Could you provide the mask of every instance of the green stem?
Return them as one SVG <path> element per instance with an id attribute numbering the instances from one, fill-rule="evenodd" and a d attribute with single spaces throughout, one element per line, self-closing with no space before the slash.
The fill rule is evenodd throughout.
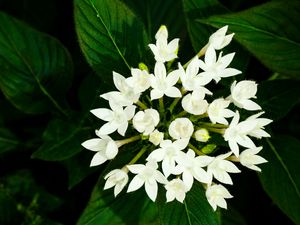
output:
<path id="1" fill-rule="evenodd" d="M 182 98 L 175 98 L 171 105 L 170 105 L 169 109 L 171 113 L 172 113 L 175 107 L 180 100 Z"/>
<path id="2" fill-rule="evenodd" d="M 145 110 L 146 109 L 148 108 L 145 104 L 140 101 L 139 101 L 135 103 L 136 105 Z"/>
<path id="3" fill-rule="evenodd" d="M 141 139 L 141 136 L 139 135 L 137 135 L 126 139 L 120 140 L 117 141 L 118 148 L 119 147 L 121 147 L 123 145 L 136 141 Z"/>
<path id="4" fill-rule="evenodd" d="M 159 99 L 159 110 L 161 114 L 164 114 L 164 106 L 163 97 L 162 97 L 160 98 Z"/>
<path id="5" fill-rule="evenodd" d="M 221 134 L 224 134 L 225 133 L 225 129 L 216 128 L 212 127 L 203 127 L 210 131 Z"/>
<path id="6" fill-rule="evenodd" d="M 199 155 L 204 155 L 204 153 L 203 153 L 190 143 L 188 145 L 189 149 L 190 148 L 196 153 Z"/>
<path id="7" fill-rule="evenodd" d="M 137 163 L 137 161 L 146 151 L 148 146 L 144 146 L 138 153 L 128 164 L 129 165 L 131 165 L 135 163 L 136 161 Z"/>
<path id="8" fill-rule="evenodd" d="M 221 128 L 219 129 L 224 128 L 228 128 L 228 125 L 220 124 L 215 124 L 204 122 L 200 122 L 197 124 L 203 126 L 207 127 L 216 128 Z"/>
<path id="9" fill-rule="evenodd" d="M 176 115 L 177 118 L 181 117 L 187 114 L 187 112 L 185 111 L 183 111 Z"/>

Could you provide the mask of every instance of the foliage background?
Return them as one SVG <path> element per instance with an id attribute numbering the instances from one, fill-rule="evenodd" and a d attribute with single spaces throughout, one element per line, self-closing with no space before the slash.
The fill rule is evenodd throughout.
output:
<path id="1" fill-rule="evenodd" d="M 127 69 L 113 49 L 109 49 L 112 44 L 104 46 L 107 37 L 91 9 L 89 0 L 40 1 L 36 0 L 0 0 L 0 109 L 0 224 L 120 224 L 159 224 L 172 224 L 169 216 L 180 224 L 179 219 L 181 211 L 178 205 L 158 206 L 159 211 L 164 213 L 158 219 L 156 206 L 144 200 L 144 193 L 140 192 L 123 196 L 114 203 L 110 192 L 102 192 L 98 179 L 105 167 L 88 168 L 91 154 L 80 146 L 81 142 L 93 136 L 93 130 L 100 126 L 87 111 L 104 103 L 98 99 L 99 94 L 109 90 L 111 86 L 111 69 L 126 74 Z M 235 66 L 244 71 L 246 79 L 254 79 L 261 83 L 258 98 L 269 117 L 276 120 L 272 125 L 273 138 L 265 143 L 264 156 L 271 162 L 263 166 L 263 172 L 259 177 L 252 171 L 243 170 L 242 174 L 234 177 L 234 185 L 229 189 L 235 197 L 229 201 L 230 206 L 228 211 L 218 212 L 222 219 L 222 224 L 256 224 L 260 222 L 271 224 L 300 224 L 300 170 L 299 165 L 300 151 L 299 147 L 300 127 L 299 86 L 300 66 L 300 5 L 299 1 L 247 1 L 243 0 L 227 1 L 199 0 L 167 1 L 152 0 L 142 1 L 134 0 L 112 1 L 94 0 L 100 14 L 109 18 L 116 29 L 113 34 L 118 43 L 124 44 L 122 51 L 131 66 L 136 66 L 139 61 L 150 63 L 151 54 L 145 47 L 145 43 L 151 42 L 158 27 L 162 24 L 168 25 L 171 38 L 181 37 L 181 62 L 188 61 L 206 42 L 209 34 L 222 25 L 229 24 L 231 31 L 236 32 L 236 39 L 229 51 L 236 51 Z M 118 22 L 125 17 L 130 20 L 133 14 L 137 14 L 138 22 L 132 27 L 121 26 Z M 53 107 L 53 101 L 45 96 L 45 91 L 53 96 L 59 107 Z M 256 6 L 263 7 L 253 16 L 253 11 L 243 11 Z M 136 46 L 131 43 L 136 39 L 141 50 L 136 55 Z M 33 63 L 33 73 L 28 72 L 28 66 L 25 62 Z M 90 205 L 86 208 L 94 185 L 95 189 Z M 135 30 L 144 30 L 144 33 L 134 33 Z M 26 23 L 16 22 L 11 16 Z M 23 61 L 18 58 L 19 54 L 24 55 Z M 38 30 L 51 36 L 46 36 L 37 32 Z M 272 2 L 266 6 L 261 6 L 267 2 Z M 217 16 L 226 12 L 226 16 Z M 117 15 L 118 8 L 122 13 Z M 129 10 L 124 13 L 124 7 Z M 92 21 L 93 27 L 87 21 Z M 40 87 L 44 85 L 46 90 Z"/>

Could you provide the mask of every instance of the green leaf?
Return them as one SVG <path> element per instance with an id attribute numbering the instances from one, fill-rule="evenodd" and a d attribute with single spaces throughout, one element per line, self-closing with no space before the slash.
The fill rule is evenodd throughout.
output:
<path id="1" fill-rule="evenodd" d="M 300 6 L 299 1 L 273 1 L 241 12 L 217 16 L 213 16 L 207 19 L 198 20 L 199 22 L 212 25 L 218 28 L 229 24 L 229 30 L 236 33 L 235 38 L 263 63 L 266 66 L 272 70 L 292 77 L 299 77 L 300 73 L 300 42 L 299 27 L 300 19 L 299 14 Z"/>
<path id="2" fill-rule="evenodd" d="M 0 189 L 0 224 L 4 225 L 15 224 L 20 224 L 20 214 L 17 210 L 17 205 L 13 198 L 11 198 L 5 190 Z"/>
<path id="3" fill-rule="evenodd" d="M 245 220 L 239 212 L 230 205 L 229 204 L 228 209 L 224 210 L 222 210 L 222 218 L 221 216 L 222 223 L 220 224 L 225 225 L 245 225 L 247 224 Z"/>
<path id="4" fill-rule="evenodd" d="M 32 158 L 36 158 L 49 161 L 57 161 L 64 160 L 73 156 L 80 152 L 83 148 L 80 144 L 90 136 L 88 131 L 90 128 L 87 129 L 83 128 L 83 125 L 85 118 L 84 116 L 80 121 L 76 122 L 72 121 L 66 121 L 58 119 L 55 119 L 50 122 L 43 135 L 44 142 L 38 150 L 32 154 Z"/>
<path id="5" fill-rule="evenodd" d="M 71 59 L 69 54 L 62 44 L 55 39 L 45 34 L 38 32 L 22 22 L 12 17 L 0 12 L 0 68 L 1 72 L 0 81 L 0 87 L 7 99 L 18 109 L 26 113 L 36 114 L 46 112 L 50 110 L 54 107 L 65 114 L 61 105 L 65 97 L 65 94 L 71 83 L 73 69 Z"/>
<path id="6" fill-rule="evenodd" d="M 8 151 L 15 149 L 20 143 L 19 141 L 12 132 L 8 129 L 4 128 L 0 128 L 0 154 L 1 154 Z"/>
<path id="7" fill-rule="evenodd" d="M 183 0 L 183 4 L 184 10 L 186 17 L 186 21 L 189 34 L 195 52 L 198 52 L 207 44 L 209 36 L 215 31 L 211 27 L 204 24 L 199 23 L 195 20 L 199 19 L 203 19 L 213 15 L 225 13 L 229 12 L 225 7 L 216 0 Z"/>
<path id="8" fill-rule="evenodd" d="M 142 23 L 126 5 L 118 0 L 75 0 L 74 4 L 75 8 L 75 19 L 76 29 L 79 40 L 80 46 L 88 62 L 98 74 L 107 74 L 111 75 L 113 70 L 114 71 L 122 72 L 138 65 L 144 55 L 146 39 L 146 34 L 144 26 Z"/>
<path id="9" fill-rule="evenodd" d="M 260 179 L 264 189 L 278 207 L 296 224 L 300 225 L 300 175 L 300 166 L 299 162 L 300 152 L 299 145 L 300 147 L 300 141 L 292 137 L 286 136 L 279 136 L 272 139 L 267 139 L 264 146 L 264 150 L 262 156 L 268 160 L 269 162 L 261 166 L 262 172 L 260 175 Z"/>
<path id="10" fill-rule="evenodd" d="M 203 189 L 200 185 L 194 184 L 192 189 L 188 192 L 185 199 L 184 204 L 174 201 L 167 204 L 164 198 L 160 198 L 158 202 L 158 210 L 161 222 L 162 225 L 209 225 L 216 225 L 220 224 L 219 219 L 217 213 L 213 211 L 212 207 L 209 204 L 207 200 Z"/>
<path id="11" fill-rule="evenodd" d="M 150 40 L 154 40 L 154 36 L 161 25 L 166 25 L 168 29 L 169 38 L 176 38 L 180 36 L 184 31 L 184 26 L 185 24 L 181 0 L 163 0 L 165 1 L 157 0 L 149 0 L 145 1 L 135 0 L 123 0 L 129 7 L 133 9 L 136 14 L 141 18 L 144 23 L 146 27 L 148 32 L 148 36 Z M 176 21 L 176 23 L 173 22 Z"/>
<path id="12" fill-rule="evenodd" d="M 300 82 L 293 80 L 274 80 L 272 81 L 266 81 L 259 84 L 257 96 L 257 102 L 261 105 L 262 109 L 266 112 L 266 117 L 270 118 L 274 120 L 278 120 L 285 116 L 296 104 L 300 102 Z"/>

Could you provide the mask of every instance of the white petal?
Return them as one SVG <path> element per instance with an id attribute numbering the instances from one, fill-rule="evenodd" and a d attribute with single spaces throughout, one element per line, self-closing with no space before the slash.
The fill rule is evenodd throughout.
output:
<path id="1" fill-rule="evenodd" d="M 168 86 L 174 86 L 177 82 L 179 79 L 181 73 L 179 69 L 177 70 L 175 70 L 168 74 L 167 78 L 166 79 Z"/>
<path id="2" fill-rule="evenodd" d="M 216 53 L 213 47 L 209 46 L 205 54 L 205 64 L 209 66 L 215 63 L 216 61 Z"/>
<path id="3" fill-rule="evenodd" d="M 134 164 L 132 165 L 127 165 L 127 167 L 129 170 L 131 172 L 135 174 L 137 174 L 141 172 L 145 167 L 145 165 L 141 164 Z"/>
<path id="4" fill-rule="evenodd" d="M 90 164 L 91 168 L 92 166 L 96 166 L 102 164 L 106 161 L 107 161 L 107 157 L 106 159 L 100 152 L 97 152 L 93 157 Z"/>
<path id="5" fill-rule="evenodd" d="M 114 123 L 110 123 L 110 122 L 105 124 L 99 129 L 98 133 L 101 135 L 105 135 L 110 134 L 117 130 L 118 129 L 118 125 Z"/>
<path id="6" fill-rule="evenodd" d="M 151 98 L 151 100 L 153 100 L 161 98 L 164 94 L 162 91 L 156 89 L 152 89 L 154 90 L 151 90 L 150 94 Z"/>
<path id="7" fill-rule="evenodd" d="M 169 97 L 176 98 L 181 97 L 181 93 L 179 89 L 175 87 L 170 87 L 165 91 L 165 95 Z"/>
<path id="8" fill-rule="evenodd" d="M 123 123 L 119 126 L 117 130 L 120 135 L 125 136 L 125 133 L 128 127 L 128 122 L 125 122 Z"/>
<path id="9" fill-rule="evenodd" d="M 258 104 L 251 100 L 248 99 L 243 101 L 243 105 L 246 110 L 254 111 L 255 110 L 261 110 L 261 108 Z"/>
<path id="10" fill-rule="evenodd" d="M 113 112 L 111 110 L 104 108 L 97 108 L 99 109 L 94 109 L 90 111 L 93 114 L 100 119 L 106 121 L 111 121 L 113 117 Z"/>
<path id="11" fill-rule="evenodd" d="M 94 138 L 89 140 L 88 140 L 82 143 L 81 145 L 85 148 L 92 151 L 99 151 L 104 150 L 105 146 L 106 146 L 106 142 L 103 140 L 99 138 Z"/>
<path id="12" fill-rule="evenodd" d="M 129 185 L 127 192 L 131 192 L 135 191 L 143 186 L 144 182 L 137 174 L 132 180 Z"/>
<path id="13" fill-rule="evenodd" d="M 125 77 L 122 76 L 122 75 L 118 73 L 113 71 L 113 79 L 115 86 L 118 90 L 122 92 L 123 90 L 123 82 L 125 82 Z"/>
<path id="14" fill-rule="evenodd" d="M 187 188 L 187 190 L 190 190 L 193 184 L 194 179 L 191 173 L 187 172 L 184 172 L 182 175 L 182 177 L 183 181 Z"/>
<path id="15" fill-rule="evenodd" d="M 179 40 L 180 39 L 176 38 L 172 40 L 168 45 L 168 50 L 171 52 L 176 52 L 178 48 Z"/>
<path id="16" fill-rule="evenodd" d="M 111 140 L 113 141 L 109 141 L 106 148 L 106 153 L 105 153 L 108 159 L 113 159 L 118 153 L 118 147 L 115 141 Z"/>
<path id="17" fill-rule="evenodd" d="M 146 182 L 145 185 L 145 189 L 147 194 L 152 201 L 155 202 L 157 195 L 158 186 L 156 182 L 150 183 L 151 182 Z"/>

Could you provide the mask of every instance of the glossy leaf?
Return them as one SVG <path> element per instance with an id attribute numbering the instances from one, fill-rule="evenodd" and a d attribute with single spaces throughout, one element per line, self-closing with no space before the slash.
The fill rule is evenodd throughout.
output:
<path id="1" fill-rule="evenodd" d="M 296 104 L 300 102 L 300 82 L 292 80 L 275 80 L 271 81 L 266 81 L 259 84 L 257 96 L 257 102 L 261 105 L 262 109 L 266 112 L 265 116 L 274 120 L 277 120 L 284 117 Z"/>
<path id="2" fill-rule="evenodd" d="M 280 136 L 272 139 L 267 139 L 264 146 L 263 157 L 270 161 L 262 166 L 261 167 L 263 172 L 260 175 L 260 179 L 264 189 L 268 194 L 277 206 L 296 224 L 300 224 L 300 178 L 298 175 L 300 172 L 300 163 L 299 165 L 300 150 L 299 152 L 300 141 L 292 137 L 286 136 Z"/>
<path id="3" fill-rule="evenodd" d="M 0 154 L 1 154 L 8 151 L 15 149 L 20 143 L 19 141 L 11 131 L 5 128 L 0 128 Z"/>
<path id="4" fill-rule="evenodd" d="M 199 23 L 195 20 L 199 19 L 203 19 L 213 15 L 226 13 L 229 11 L 225 7 L 216 0 L 183 0 L 183 4 L 184 10 L 186 17 L 186 21 L 189 34 L 192 44 L 194 48 L 195 52 L 198 52 L 207 44 L 209 36 L 215 31 L 211 27 L 204 24 Z"/>
<path id="5" fill-rule="evenodd" d="M 216 225 L 220 224 L 219 219 L 217 213 L 213 211 L 212 207 L 209 204 L 207 200 L 203 189 L 200 185 L 194 184 L 192 189 L 187 194 L 185 199 L 184 204 L 174 201 L 166 204 L 165 198 L 161 198 L 158 202 L 158 209 L 160 220 L 162 225 L 205 225 L 209 224 L 210 225 Z"/>
<path id="6" fill-rule="evenodd" d="M 44 144 L 35 152 L 33 153 L 32 158 L 36 158 L 51 161 L 58 161 L 66 159 L 80 152 L 83 148 L 80 144 L 89 136 L 87 130 L 82 127 L 84 120 L 84 118 L 77 123 L 56 119 L 51 121 L 45 131 L 43 135 Z"/>
<path id="7" fill-rule="evenodd" d="M 118 0 L 75 0 L 74 4 L 75 8 L 75 24 L 80 46 L 88 62 L 98 74 L 106 74 L 111 75 L 113 71 L 121 72 L 127 70 L 131 67 L 136 67 L 141 60 L 145 50 L 145 43 L 146 34 L 144 26 L 141 22 L 125 4 Z"/>
<path id="8" fill-rule="evenodd" d="M 273 1 L 241 12 L 217 16 L 213 16 L 207 19 L 199 20 L 199 23 L 209 24 L 219 28 L 226 25 L 229 25 L 229 30 L 236 33 L 235 38 L 244 46 L 264 64 L 273 71 L 292 77 L 300 77 L 300 44 L 299 27 L 300 19 L 299 14 L 300 6 L 299 1 L 290 0 L 292 1 Z"/>
<path id="9" fill-rule="evenodd" d="M 72 76 L 72 63 L 68 52 L 59 41 L 45 34 L 38 32 L 22 22 L 4 13 L 0 13 L 0 68 L 1 72 L 0 81 L 0 87 L 5 96 L 12 104 L 23 112 L 35 114 L 48 111 L 54 107 L 58 110 L 64 113 L 61 105 L 65 97 L 65 94 L 71 84 Z"/>

